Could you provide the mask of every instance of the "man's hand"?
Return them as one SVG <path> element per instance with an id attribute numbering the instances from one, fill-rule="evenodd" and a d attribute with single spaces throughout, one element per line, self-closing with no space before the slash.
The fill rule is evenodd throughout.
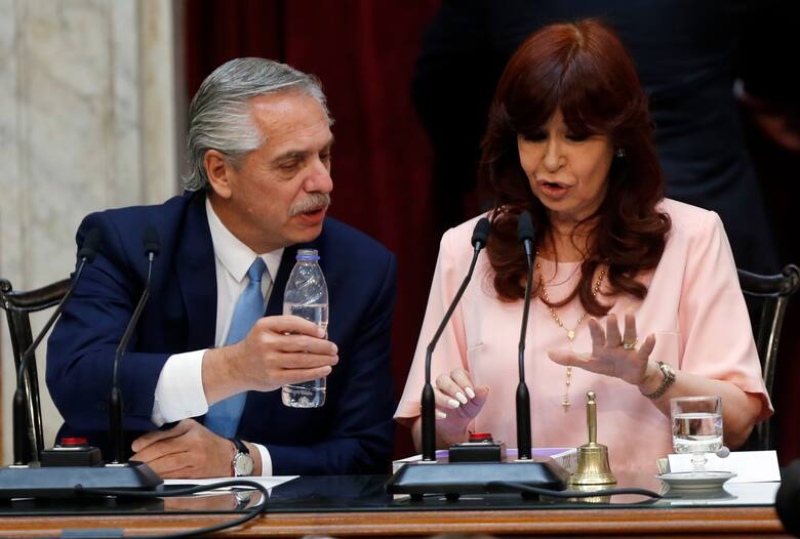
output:
<path id="1" fill-rule="evenodd" d="M 259 319 L 242 342 L 221 348 L 208 350 L 203 359 L 203 385 L 209 405 L 237 393 L 250 390 L 261 391 L 272 391 L 284 385 L 311 380 L 327 376 L 332 370 L 332 366 L 338 363 L 338 347 L 326 339 L 326 332 L 314 323 L 295 316 L 272 316 Z"/>
<path id="2" fill-rule="evenodd" d="M 135 453 L 130 460 L 144 462 L 162 478 L 182 479 L 191 478 L 225 477 L 232 476 L 232 460 L 235 450 L 231 441 L 216 435 L 193 419 L 185 419 L 169 430 L 157 430 L 146 433 L 132 443 L 132 448 Z M 260 470 L 260 460 L 257 455 L 252 455 L 258 464 L 257 469 Z"/>

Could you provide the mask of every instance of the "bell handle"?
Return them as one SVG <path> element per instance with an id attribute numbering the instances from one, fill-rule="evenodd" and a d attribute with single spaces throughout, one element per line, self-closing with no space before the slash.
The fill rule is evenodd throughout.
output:
<path id="1" fill-rule="evenodd" d="M 593 445 L 597 443 L 597 411 L 596 394 L 592 391 L 587 392 L 587 423 L 589 444 Z"/>

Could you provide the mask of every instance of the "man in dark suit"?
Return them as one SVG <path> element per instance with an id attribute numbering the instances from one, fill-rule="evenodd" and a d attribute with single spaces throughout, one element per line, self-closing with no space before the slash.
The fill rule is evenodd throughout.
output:
<path id="1" fill-rule="evenodd" d="M 125 449 L 164 478 L 257 475 L 382 473 L 388 471 L 393 445 L 393 396 L 390 368 L 390 329 L 396 289 L 396 258 L 379 243 L 352 228 L 325 216 L 333 186 L 330 174 L 332 137 L 325 97 L 316 79 L 283 64 L 256 58 L 242 58 L 225 63 L 204 81 L 191 104 L 188 149 L 191 171 L 186 179 L 187 192 L 160 205 L 115 209 L 91 214 L 82 221 L 77 234 L 78 246 L 90 231 L 99 229 L 102 239 L 98 258 L 86 268 L 48 343 L 47 385 L 65 421 L 58 436 L 82 436 L 109 455 L 108 406 L 115 351 L 145 287 L 149 264 L 143 248 L 144 230 L 154 228 L 160 240 L 160 251 L 152 266 L 150 296 L 130 344 L 120 361 L 119 376 L 124 402 Z M 281 315 L 284 288 L 298 248 L 317 248 L 329 288 L 330 322 L 327 335 L 309 320 Z M 266 311 L 239 343 L 225 344 L 236 300 L 249 283 L 247 271 L 259 256 L 268 268 L 261 282 Z M 301 409 L 285 407 L 280 398 L 281 385 L 327 376 L 327 401 L 321 408 Z M 246 391 L 246 402 L 230 439 L 203 426 L 210 406 Z"/>

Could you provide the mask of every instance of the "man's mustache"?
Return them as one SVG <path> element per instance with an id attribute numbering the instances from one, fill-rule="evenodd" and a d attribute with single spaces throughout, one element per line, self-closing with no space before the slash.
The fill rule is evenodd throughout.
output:
<path id="1" fill-rule="evenodd" d="M 321 210 L 327 208 L 331 203 L 331 198 L 329 194 L 325 193 L 311 193 L 308 197 L 292 206 L 290 209 L 290 216 L 293 217 L 304 213 Z"/>

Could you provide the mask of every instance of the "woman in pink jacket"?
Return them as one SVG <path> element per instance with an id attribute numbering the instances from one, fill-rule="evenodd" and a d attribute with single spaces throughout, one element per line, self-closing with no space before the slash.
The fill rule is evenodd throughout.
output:
<path id="1" fill-rule="evenodd" d="M 487 215 L 491 223 L 488 245 L 478 259 L 474 276 L 432 355 L 432 377 L 435 386 L 437 448 L 466 441 L 470 432 L 488 432 L 511 447 L 516 447 L 515 393 L 518 382 L 518 344 L 528 265 L 517 235 L 519 215 L 528 210 L 534 223 L 534 274 L 524 359 L 531 404 L 533 447 L 577 447 L 587 442 L 585 396 L 589 390 L 597 393 L 598 441 L 608 446 L 611 469 L 656 471 L 656 460 L 672 451 L 669 399 L 678 396 L 711 394 L 723 397 L 724 443 L 732 449 L 743 445 L 755 424 L 771 415 L 772 407 L 764 387 L 750 323 L 727 238 L 718 214 L 664 198 L 662 173 L 653 141 L 646 99 L 631 59 L 614 32 L 595 19 L 548 26 L 529 37 L 509 61 L 496 90 L 483 143 L 481 178 L 495 203 Z M 411 428 L 418 450 L 420 446 L 420 399 L 424 382 L 425 350 L 469 267 L 474 252 L 469 240 L 478 217 L 444 233 L 420 339 L 395 419 Z"/>

